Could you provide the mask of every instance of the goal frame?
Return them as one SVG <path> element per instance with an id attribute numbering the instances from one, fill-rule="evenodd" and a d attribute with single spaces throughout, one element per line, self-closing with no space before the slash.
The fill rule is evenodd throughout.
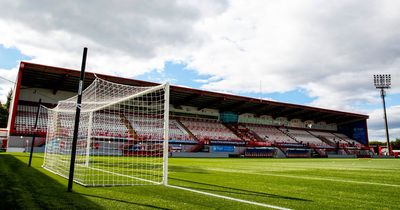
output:
<path id="1" fill-rule="evenodd" d="M 168 185 L 168 169 L 169 147 L 169 113 L 170 91 L 170 87 L 169 83 L 165 83 L 150 88 L 134 94 L 121 98 L 118 100 L 93 109 L 82 110 L 81 113 L 89 114 L 89 123 L 87 128 L 88 130 L 86 141 L 86 154 L 85 161 L 84 165 L 88 168 L 90 168 L 91 148 L 93 121 L 94 119 L 93 114 L 97 111 L 113 106 L 126 101 L 150 94 L 159 90 L 164 90 L 163 119 L 163 141 L 162 146 L 163 150 L 162 156 L 160 154 L 160 158 L 162 157 L 162 175 L 161 182 L 156 182 L 149 180 L 144 180 L 140 178 L 130 177 L 133 179 L 137 179 L 154 184 Z M 44 158 L 44 162 L 42 167 L 56 174 L 68 179 L 68 175 L 58 172 L 49 167 L 46 166 L 47 147 L 48 139 L 46 139 L 46 144 Z M 121 186 L 119 185 L 107 185 L 87 184 L 80 181 L 74 178 L 74 182 L 84 186 Z M 56 112 L 74 113 L 76 111 L 59 109 Z M 128 176 L 123 174 L 118 174 L 121 176 Z M 82 104 L 86 103 L 83 100 Z M 109 172 L 112 173 L 116 174 L 113 172 Z"/>

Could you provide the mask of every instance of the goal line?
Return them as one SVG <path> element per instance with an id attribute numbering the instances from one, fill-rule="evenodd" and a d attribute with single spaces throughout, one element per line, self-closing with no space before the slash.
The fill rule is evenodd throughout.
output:
<path id="1" fill-rule="evenodd" d="M 263 207 L 275 209 L 280 210 L 291 210 L 288 208 L 286 208 L 268 204 L 251 201 L 242 199 L 235 198 L 227 196 L 220 195 L 218 194 L 210 193 L 202 191 L 192 189 L 178 186 L 170 185 L 166 185 L 169 187 L 182 190 L 188 191 L 196 193 L 214 197 L 230 200 L 242 203 L 254 205 Z"/>
<path id="2" fill-rule="evenodd" d="M 243 203 L 269 208 L 280 210 L 291 210 L 288 208 L 286 208 L 272 205 L 268 204 L 251 201 L 242 199 L 235 198 L 207 192 L 192 189 L 179 186 L 171 185 L 168 185 L 170 184 L 164 186 L 174 188 L 176 189 L 188 191 L 196 193 L 214 197 L 230 200 L 238 202 Z M 104 170 L 96 168 L 90 167 L 91 169 L 100 171 L 113 174 L 113 175 L 122 176 L 135 179 L 146 182 L 149 182 L 153 184 L 159 184 L 161 185 L 162 183 L 152 181 L 132 176 L 117 173 Z"/>

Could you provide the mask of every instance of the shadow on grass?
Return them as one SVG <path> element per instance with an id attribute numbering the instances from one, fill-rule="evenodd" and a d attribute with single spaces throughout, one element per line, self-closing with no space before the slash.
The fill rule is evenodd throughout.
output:
<path id="1" fill-rule="evenodd" d="M 309 200 L 305 199 L 286 196 L 283 196 L 272 194 L 267 193 L 248 190 L 242 189 L 223 186 L 212 184 L 199 182 L 195 181 L 176 178 L 169 177 L 168 179 L 170 180 L 174 180 L 186 182 L 205 186 L 220 188 L 220 189 L 205 188 L 199 187 L 194 187 L 190 186 L 189 188 L 194 189 L 206 191 L 222 192 L 236 194 L 254 196 L 282 199 L 300 201 L 306 201 L 308 202 L 313 200 Z"/>
<path id="2" fill-rule="evenodd" d="M 27 160 L 29 160 L 29 158 L 30 153 L 12 153 L 12 155 L 10 154 L 7 155 L 10 155 L 14 157 L 28 158 Z M 33 153 L 32 159 L 43 159 L 43 155 L 36 155 L 39 154 L 45 154 L 43 153 Z M 2 155 L 6 155 L 8 154 L 6 153 Z"/>
<path id="3" fill-rule="evenodd" d="M 21 160 L 10 154 L 0 154 L 0 194 L 1 196 L 0 209 L 102 209 L 102 207 L 82 196 L 76 193 L 68 193 L 65 186 L 59 183 L 45 174 L 32 167 L 28 167 L 27 163 L 21 161 L 28 160 L 26 156 L 16 154 L 16 156 L 25 157 Z"/>
<path id="4" fill-rule="evenodd" d="M 171 165 L 169 166 L 168 167 L 168 168 L 170 171 L 177 172 L 191 173 L 200 174 L 208 174 L 210 173 L 206 170 L 199 168 L 186 167 L 182 166 Z"/>
<path id="5" fill-rule="evenodd" d="M 140 206 L 151 208 L 158 209 L 169 210 L 168 208 L 164 208 L 148 204 L 144 204 L 132 202 L 124 200 L 111 198 L 99 196 L 97 195 L 93 195 L 81 193 L 77 193 L 83 196 L 86 196 L 96 198 L 104 199 L 106 200 L 119 202 L 129 204 Z"/>

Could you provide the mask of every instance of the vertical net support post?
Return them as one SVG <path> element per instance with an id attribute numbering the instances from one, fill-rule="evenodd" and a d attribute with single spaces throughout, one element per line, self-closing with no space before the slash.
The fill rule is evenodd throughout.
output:
<path id="1" fill-rule="evenodd" d="M 166 83 L 164 87 L 164 132 L 163 151 L 163 179 L 162 184 L 164 185 L 168 185 L 168 166 L 169 146 L 169 99 L 169 83 Z"/>
<path id="2" fill-rule="evenodd" d="M 31 165 L 33 153 L 34 149 L 35 139 L 37 131 L 37 126 L 40 112 L 41 106 L 41 99 L 39 99 L 38 107 L 37 109 L 35 121 L 34 127 L 32 140 L 31 144 L 30 153 L 29 163 L 28 166 L 30 167 Z"/>
<path id="3" fill-rule="evenodd" d="M 75 123 L 73 135 L 70 164 L 70 169 L 69 174 L 67 191 L 70 192 L 72 191 L 74 175 L 75 164 L 76 154 L 76 150 L 78 138 L 79 130 L 79 124 L 81 108 L 82 95 L 83 91 L 86 62 L 87 52 L 87 48 L 85 47 L 83 51 L 83 55 L 81 69 L 79 83 L 77 99 L 75 117 Z"/>
<path id="4" fill-rule="evenodd" d="M 50 164 L 47 162 L 50 162 L 51 158 L 49 158 L 49 152 L 51 149 L 49 148 L 51 143 L 51 139 L 53 136 L 52 134 L 54 133 L 53 128 L 54 130 L 53 124 L 55 116 L 56 116 L 54 111 L 50 109 L 46 109 L 48 114 L 47 117 L 47 132 L 46 136 L 45 145 L 44 158 L 42 166 L 44 168 Z"/>
<path id="5" fill-rule="evenodd" d="M 90 156 L 91 148 L 92 129 L 93 123 L 93 112 L 90 112 L 89 114 L 88 131 L 86 146 L 86 153 L 85 166 L 88 167 L 89 167 Z"/>

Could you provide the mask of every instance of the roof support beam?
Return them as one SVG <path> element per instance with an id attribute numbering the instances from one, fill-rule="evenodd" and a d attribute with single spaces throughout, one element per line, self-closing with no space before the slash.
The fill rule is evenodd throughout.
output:
<path id="1" fill-rule="evenodd" d="M 288 120 L 290 121 L 292 119 L 297 119 L 301 117 L 301 119 L 303 119 L 308 118 L 306 119 L 307 121 L 309 117 L 308 116 L 304 117 L 301 116 L 305 116 L 306 113 L 310 111 L 302 109 L 301 109 L 297 111 L 295 111 L 293 112 L 288 115 Z"/>
<path id="2" fill-rule="evenodd" d="M 298 111 L 302 111 L 302 110 L 291 108 L 285 108 L 278 114 L 282 117 L 285 117 L 289 119 L 290 117 L 293 113 L 297 113 Z"/>
<path id="3" fill-rule="evenodd" d="M 207 102 L 205 102 L 198 107 L 198 110 L 201 110 L 205 108 L 211 107 L 222 102 L 223 101 L 227 100 L 226 99 L 225 97 L 220 97 L 222 98 L 216 98 Z"/>
<path id="4" fill-rule="evenodd" d="M 248 106 L 250 107 L 242 107 L 244 106 L 239 107 L 236 111 L 239 115 L 245 113 L 254 113 L 260 109 L 267 107 L 269 105 L 263 104 L 257 104 L 253 103 Z"/>
<path id="5" fill-rule="evenodd" d="M 223 106 L 220 109 L 220 111 L 231 111 L 235 109 L 235 108 L 239 108 L 247 103 L 247 101 L 239 101 L 232 104 Z"/>
<path id="6" fill-rule="evenodd" d="M 53 89 L 53 95 L 55 95 L 62 86 L 64 86 L 66 79 L 70 76 L 67 74 L 62 75 L 59 80 L 55 80 L 54 82 Z"/>
<path id="7" fill-rule="evenodd" d="M 195 99 L 201 95 L 198 94 L 191 94 L 187 96 L 182 98 L 183 99 L 179 99 L 173 102 L 174 107 L 180 106 L 183 103 L 187 103 Z"/>
<path id="8" fill-rule="evenodd" d="M 291 108 L 284 107 L 281 107 L 271 110 L 273 118 L 282 117 L 288 117 L 285 114 L 290 112 Z"/>
<path id="9" fill-rule="evenodd" d="M 314 120 L 312 121 L 317 122 L 321 121 L 320 118 L 321 120 L 321 116 L 326 116 L 327 114 L 328 113 L 318 112 L 312 112 L 312 113 L 307 115 L 307 120 Z"/>
<path id="10" fill-rule="evenodd" d="M 324 121 L 328 123 L 329 123 L 333 120 L 334 122 L 337 117 L 337 114 L 333 114 L 333 113 L 331 114 L 327 114 L 320 117 L 318 117 L 314 120 L 317 121 Z"/>
<path id="11" fill-rule="evenodd" d="M 267 105 L 265 106 L 258 111 L 255 112 L 256 116 L 258 116 L 262 115 L 267 114 L 271 116 L 275 116 L 275 114 L 276 112 L 281 110 L 284 107 L 280 107 Z"/>
<path id="12" fill-rule="evenodd" d="M 355 122 L 363 120 L 361 119 L 356 119 L 352 118 L 354 119 L 349 119 L 341 121 L 339 122 L 341 123 L 337 123 L 337 125 L 341 125 Z"/>

